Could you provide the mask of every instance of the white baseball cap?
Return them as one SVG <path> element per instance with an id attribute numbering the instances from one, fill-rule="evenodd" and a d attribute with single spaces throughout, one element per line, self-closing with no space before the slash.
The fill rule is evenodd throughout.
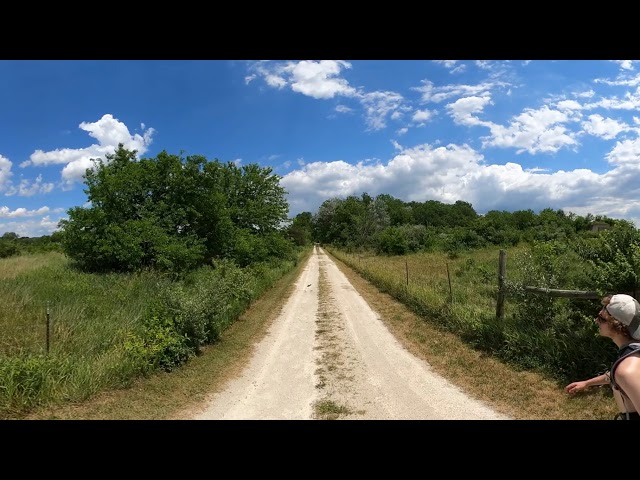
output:
<path id="1" fill-rule="evenodd" d="M 632 338 L 640 341 L 640 303 L 634 298 L 626 294 L 617 294 L 612 296 L 610 302 L 606 306 L 606 310 L 617 320 L 626 326 Z"/>

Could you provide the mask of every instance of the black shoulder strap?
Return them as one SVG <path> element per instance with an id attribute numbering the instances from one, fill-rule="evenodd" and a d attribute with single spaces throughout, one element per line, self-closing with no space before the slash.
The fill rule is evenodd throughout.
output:
<path id="1" fill-rule="evenodd" d="M 628 351 L 617 359 L 613 364 L 610 370 L 610 381 L 613 388 L 620 390 L 619 386 L 617 384 L 614 379 L 615 370 L 623 359 L 638 352 L 640 349 L 640 342 L 631 343 L 624 348 L 630 350 Z"/>

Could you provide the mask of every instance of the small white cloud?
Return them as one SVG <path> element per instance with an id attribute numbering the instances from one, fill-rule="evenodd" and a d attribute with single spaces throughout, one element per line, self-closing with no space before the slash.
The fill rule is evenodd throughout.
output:
<path id="1" fill-rule="evenodd" d="M 633 70 L 634 68 L 634 61 L 632 60 L 612 60 L 613 62 L 618 64 L 622 70 Z"/>
<path id="2" fill-rule="evenodd" d="M 6 206 L 2 206 L 0 209 L 0 218 L 30 217 L 35 216 L 39 216 L 49 212 L 51 208 L 44 206 L 36 210 L 28 210 L 22 207 L 12 210 Z"/>
<path id="3" fill-rule="evenodd" d="M 588 121 L 582 123 L 584 131 L 592 135 L 608 140 L 615 138 L 619 133 L 628 129 L 627 125 L 610 118 L 605 118 L 597 114 L 588 116 Z"/>
<path id="4" fill-rule="evenodd" d="M 10 188 L 11 184 L 11 180 L 12 174 L 11 170 L 12 166 L 12 162 L 7 158 L 1 155 L 0 156 L 0 191 L 5 191 Z"/>
<path id="5" fill-rule="evenodd" d="M 45 194 L 52 191 L 54 187 L 54 183 L 42 183 L 42 175 L 38 175 L 34 181 L 26 179 L 22 179 L 19 184 L 18 189 L 18 195 L 28 197 L 37 194 L 41 193 Z"/>
<path id="6" fill-rule="evenodd" d="M 433 111 L 431 111 L 426 109 L 424 110 L 416 110 L 413 115 L 412 118 L 412 122 L 422 125 L 430 119 L 433 115 Z"/>
<path id="7" fill-rule="evenodd" d="M 434 63 L 442 65 L 446 68 L 450 69 L 454 67 L 457 64 L 458 60 L 434 60 Z"/>

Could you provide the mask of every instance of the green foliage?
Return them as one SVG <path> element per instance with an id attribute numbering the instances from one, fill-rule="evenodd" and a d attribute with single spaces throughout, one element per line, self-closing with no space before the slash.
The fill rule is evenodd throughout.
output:
<path id="1" fill-rule="evenodd" d="M 143 361 L 146 368 L 153 370 L 159 368 L 169 371 L 186 362 L 201 351 L 202 347 L 218 340 L 222 332 L 247 306 L 255 294 L 255 282 L 249 271 L 243 270 L 230 261 L 217 262 L 216 267 L 203 267 L 188 274 L 182 282 L 169 284 L 156 300 L 143 320 L 143 329 L 136 334 L 130 335 L 126 348 L 135 358 Z"/>
<path id="2" fill-rule="evenodd" d="M 597 237 L 580 239 L 576 246 L 576 251 L 592 268 L 590 280 L 594 287 L 604 293 L 626 292 L 635 295 L 639 288 L 640 266 L 640 230 L 636 229 L 630 222 L 621 220 L 615 222 L 614 226 L 610 229 L 600 232 Z"/>
<path id="3" fill-rule="evenodd" d="M 297 246 L 304 246 L 310 244 L 313 238 L 313 215 L 309 212 L 304 212 L 299 214 L 292 220 L 291 224 L 287 227 L 286 232 L 287 237 Z"/>
<path id="4" fill-rule="evenodd" d="M 55 390 L 57 382 L 62 378 L 69 378 L 73 373 L 73 366 L 68 358 L 61 358 L 39 354 L 23 354 L 12 357 L 0 357 L 0 418 L 9 418 L 27 411 L 34 407 L 45 403 Z"/>
<path id="5" fill-rule="evenodd" d="M 124 272 L 151 269 L 178 275 L 208 264 L 215 258 L 232 258 L 244 265 L 282 254 L 287 248 L 280 226 L 287 218 L 288 205 L 284 198 L 285 191 L 279 184 L 280 177 L 272 174 L 272 170 L 254 165 L 239 167 L 232 163 L 223 164 L 198 156 L 181 157 L 162 151 L 157 157 L 137 160 L 135 151 L 125 150 L 121 143 L 114 153 L 105 155 L 105 159 L 93 159 L 93 166 L 85 172 L 86 191 L 91 207 L 74 207 L 68 211 L 69 218 L 60 222 L 62 249 L 81 268 L 88 271 L 115 271 Z M 269 249 L 268 242 L 276 243 L 276 247 Z"/>
<path id="6" fill-rule="evenodd" d="M 376 241 L 377 252 L 393 255 L 403 255 L 410 251 L 409 243 L 405 233 L 401 227 L 393 226 L 386 228 L 377 234 Z"/>
<path id="7" fill-rule="evenodd" d="M 292 268 L 309 250 L 295 249 L 289 255 L 290 259 L 274 258 L 241 269 L 233 260 L 218 259 L 213 266 L 203 266 L 175 279 L 152 271 L 123 274 L 119 273 L 99 274 L 82 272 L 68 266 L 68 259 L 61 263 L 61 256 L 51 256 L 51 262 L 43 266 L 26 269 L 3 281 L 0 286 L 0 293 L 5 300 L 0 320 L 3 326 L 3 340 L 0 352 L 0 418 L 17 418 L 36 406 L 60 402 L 85 399 L 102 390 L 127 386 L 137 377 L 158 370 L 171 371 L 198 355 L 204 345 L 217 342 L 222 332 L 238 318 L 255 299 Z M 44 305 L 51 303 L 51 351 L 45 355 Z"/>
<path id="8" fill-rule="evenodd" d="M 42 253 L 50 251 L 61 251 L 60 239 L 58 231 L 51 235 L 47 235 L 40 237 L 21 237 L 14 232 L 5 232 L 0 239 L 0 258 L 6 258 L 12 256 L 27 254 Z"/>
<path id="9" fill-rule="evenodd" d="M 20 254 L 20 249 L 18 244 L 15 240 L 10 240 L 0 239 L 0 258 L 5 258 L 16 255 Z"/>
<path id="10" fill-rule="evenodd" d="M 593 319 L 600 306 L 598 299 L 565 298 L 527 292 L 525 286 L 554 289 L 581 290 L 592 290 L 591 264 L 577 253 L 573 243 L 562 241 L 544 241 L 525 247 L 511 248 L 505 282 L 506 310 L 504 319 L 496 317 L 496 309 L 498 249 L 451 250 L 448 254 L 408 254 L 404 257 L 372 256 L 354 255 L 332 248 L 328 251 L 358 271 L 381 290 L 395 297 L 425 319 L 460 336 L 472 347 L 490 354 L 518 368 L 538 371 L 563 383 L 582 378 L 588 378 L 607 368 L 615 356 L 615 346 L 608 339 L 600 337 Z M 447 271 L 452 271 L 452 296 L 450 299 L 442 277 L 442 262 L 447 257 Z M 415 273 L 407 285 L 404 265 L 407 260 Z M 454 237 L 454 232 L 439 240 L 444 244 Z M 490 261 L 487 257 L 487 252 L 493 252 Z"/>

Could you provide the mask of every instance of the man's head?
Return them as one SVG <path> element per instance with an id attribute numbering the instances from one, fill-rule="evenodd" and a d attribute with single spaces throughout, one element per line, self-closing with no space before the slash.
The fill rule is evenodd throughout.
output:
<path id="1" fill-rule="evenodd" d="M 640 340 L 640 303 L 634 298 L 625 294 L 616 294 L 609 297 L 605 297 L 604 308 L 612 317 L 626 327 L 626 330 L 632 339 Z"/>

